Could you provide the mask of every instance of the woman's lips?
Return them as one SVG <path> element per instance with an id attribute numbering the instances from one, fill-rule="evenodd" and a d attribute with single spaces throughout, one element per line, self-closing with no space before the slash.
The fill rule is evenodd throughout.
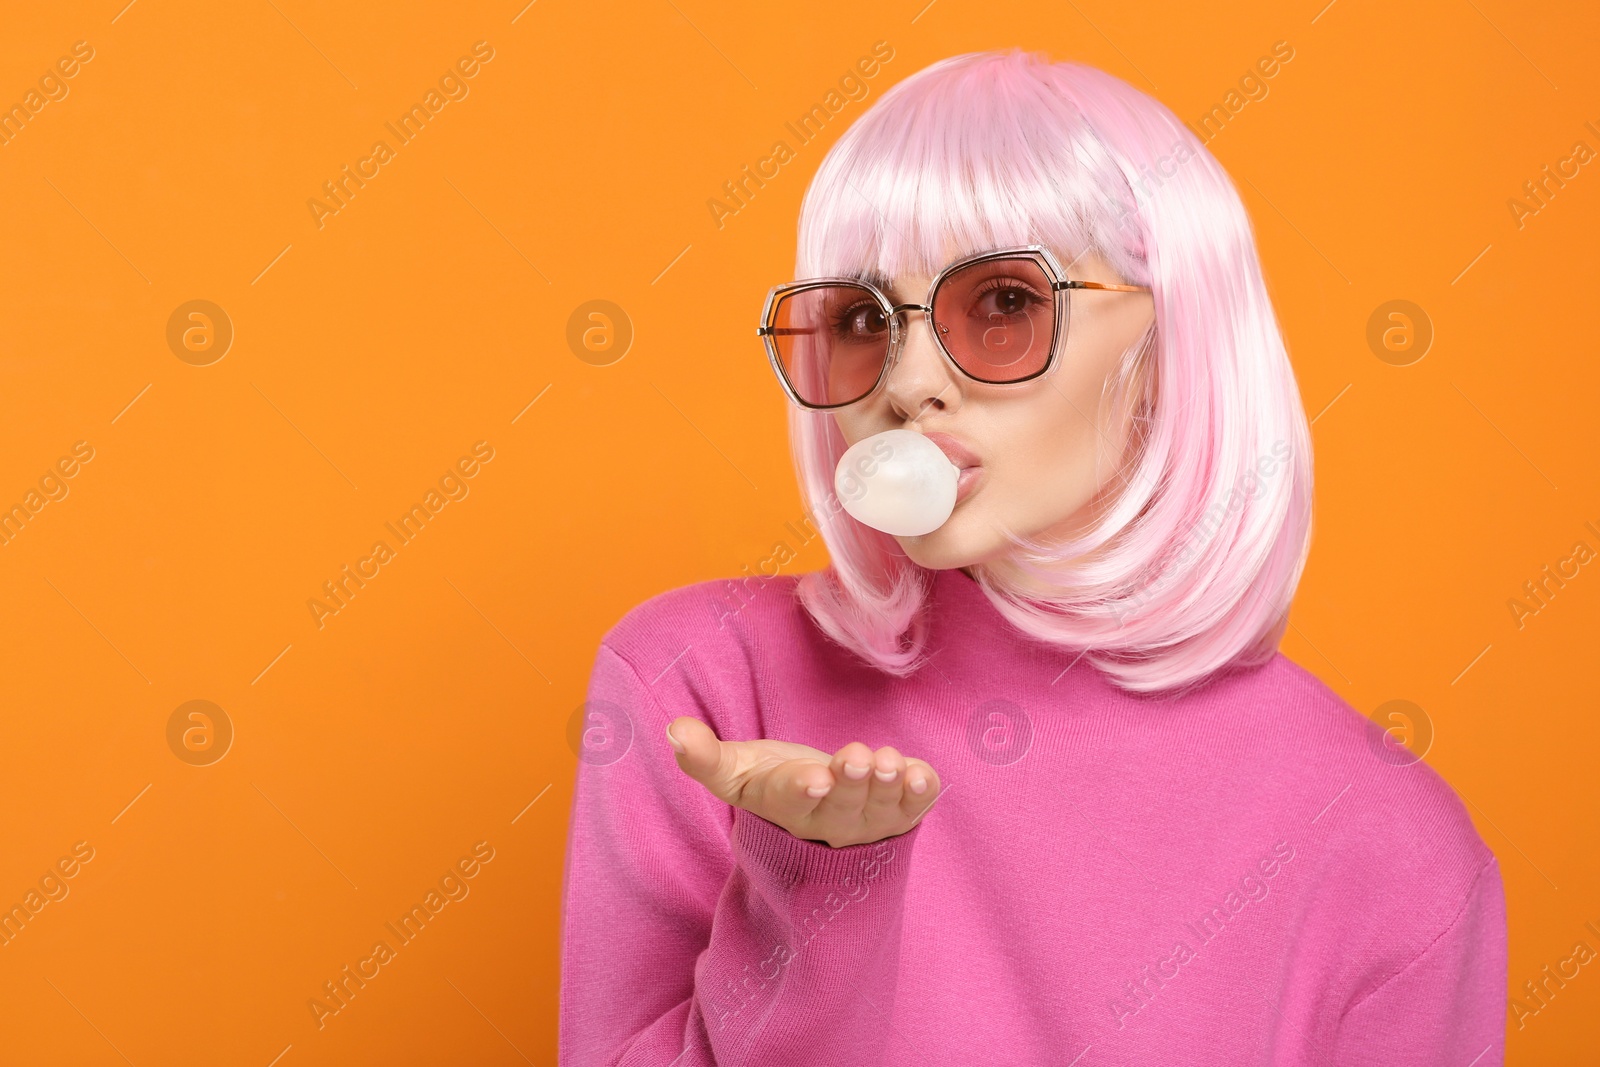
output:
<path id="1" fill-rule="evenodd" d="M 965 442 L 947 433 L 934 431 L 925 433 L 924 436 L 937 447 L 959 468 L 981 466 L 981 460 L 977 455 Z"/>
<path id="2" fill-rule="evenodd" d="M 963 469 L 958 477 L 956 495 L 956 504 L 958 505 L 975 490 L 977 484 L 983 476 L 985 470 L 980 466 L 974 466 Z"/>
<path id="3" fill-rule="evenodd" d="M 961 469 L 957 484 L 956 503 L 958 504 L 973 492 L 983 475 L 983 469 L 980 458 L 965 442 L 947 433 L 936 431 L 926 433 L 925 437 L 943 452 L 950 462 Z"/>

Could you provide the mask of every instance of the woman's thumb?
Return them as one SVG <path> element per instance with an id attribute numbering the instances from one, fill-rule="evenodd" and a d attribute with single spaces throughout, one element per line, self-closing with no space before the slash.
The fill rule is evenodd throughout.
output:
<path id="1" fill-rule="evenodd" d="M 668 723 L 666 732 L 680 768 L 700 781 L 720 764 L 720 741 L 713 730 L 701 720 L 687 716 L 681 716 Z"/>

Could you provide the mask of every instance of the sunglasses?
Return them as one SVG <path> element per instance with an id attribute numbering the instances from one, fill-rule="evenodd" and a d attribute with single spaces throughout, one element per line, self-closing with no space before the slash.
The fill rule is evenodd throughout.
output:
<path id="1" fill-rule="evenodd" d="M 990 385 L 1020 384 L 1040 377 L 1052 370 L 1065 343 L 1069 314 L 1069 289 L 1150 292 L 1150 287 L 1069 280 L 1052 253 L 1040 244 L 986 252 L 951 262 L 932 280 L 927 304 L 892 304 L 878 287 L 860 279 L 828 278 L 792 282 L 774 287 L 767 296 L 758 332 L 785 392 L 795 404 L 810 410 L 832 410 L 863 400 L 881 385 L 902 349 L 908 331 L 901 316 L 917 309 L 927 314 L 941 352 L 968 379 Z"/>

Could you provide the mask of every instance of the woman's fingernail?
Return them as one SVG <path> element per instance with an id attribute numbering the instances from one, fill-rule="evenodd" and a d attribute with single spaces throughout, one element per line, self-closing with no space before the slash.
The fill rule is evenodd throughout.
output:
<path id="1" fill-rule="evenodd" d="M 686 752 L 686 748 L 673 734 L 671 730 L 671 723 L 666 728 L 666 732 L 669 742 L 673 748 L 678 754 L 682 754 Z"/>
<path id="2" fill-rule="evenodd" d="M 831 791 L 832 785 L 826 784 L 821 786 L 814 786 L 806 788 L 806 792 L 810 797 L 819 798 L 824 796 Z"/>
<path id="3" fill-rule="evenodd" d="M 896 779 L 898 772 L 896 771 L 884 772 L 880 770 L 875 772 L 875 776 L 881 781 L 887 783 L 892 782 Z"/>
<path id="4" fill-rule="evenodd" d="M 869 770 L 868 766 L 846 762 L 842 767 L 846 776 L 852 779 L 859 780 L 865 778 Z"/>
<path id="5" fill-rule="evenodd" d="M 914 776 L 907 779 L 910 790 L 914 793 L 919 795 L 925 793 L 929 785 L 923 776 Z"/>

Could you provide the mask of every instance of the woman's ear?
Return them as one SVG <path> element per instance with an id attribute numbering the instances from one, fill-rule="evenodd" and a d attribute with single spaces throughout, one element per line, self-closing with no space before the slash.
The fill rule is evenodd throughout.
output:
<path id="1" fill-rule="evenodd" d="M 1113 407 L 1108 435 L 1112 441 L 1123 443 L 1121 465 L 1124 473 L 1142 452 L 1155 407 L 1157 383 L 1156 367 L 1157 345 L 1153 322 L 1123 363 L 1121 371 L 1109 382 Z"/>
<path id="2" fill-rule="evenodd" d="M 1129 385 L 1127 402 L 1131 420 L 1140 443 L 1148 430 L 1150 420 L 1155 408 L 1157 380 L 1157 341 L 1154 322 L 1143 339 L 1136 355 Z"/>

